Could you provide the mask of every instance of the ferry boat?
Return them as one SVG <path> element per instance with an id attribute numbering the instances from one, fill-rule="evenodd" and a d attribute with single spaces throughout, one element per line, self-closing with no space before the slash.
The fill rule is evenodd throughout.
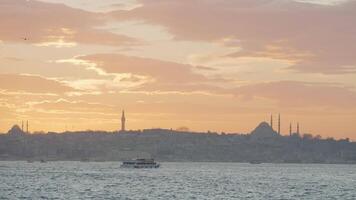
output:
<path id="1" fill-rule="evenodd" d="M 252 164 L 262 164 L 262 162 L 257 160 L 253 160 L 248 163 Z"/>
<path id="2" fill-rule="evenodd" d="M 161 165 L 153 160 L 155 159 L 136 159 L 134 160 L 124 161 L 121 166 L 121 168 L 159 168 L 160 166 Z"/>

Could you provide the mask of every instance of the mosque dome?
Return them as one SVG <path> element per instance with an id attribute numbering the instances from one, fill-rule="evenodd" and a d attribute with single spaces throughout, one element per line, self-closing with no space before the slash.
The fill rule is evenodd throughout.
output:
<path id="1" fill-rule="evenodd" d="M 259 124 L 251 133 L 251 135 L 259 137 L 269 137 L 278 136 L 278 133 L 272 129 L 270 125 L 266 122 L 263 122 Z"/>
<path id="2" fill-rule="evenodd" d="M 8 132 L 8 134 L 15 135 L 20 135 L 25 134 L 21 128 L 17 125 L 14 125 Z"/>

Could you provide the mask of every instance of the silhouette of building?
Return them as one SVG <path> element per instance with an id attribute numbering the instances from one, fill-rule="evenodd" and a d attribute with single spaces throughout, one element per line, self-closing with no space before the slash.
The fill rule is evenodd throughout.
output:
<path id="1" fill-rule="evenodd" d="M 289 132 L 289 136 L 292 136 L 292 123 L 290 123 Z"/>
<path id="2" fill-rule="evenodd" d="M 24 135 L 25 134 L 21 128 L 17 125 L 14 125 L 8 132 L 8 134 L 13 135 Z"/>
<path id="3" fill-rule="evenodd" d="M 27 119 L 26 126 L 26 132 L 28 135 L 29 131 L 29 123 Z"/>
<path id="4" fill-rule="evenodd" d="M 251 137 L 254 139 L 259 139 L 272 138 L 278 136 L 278 133 L 272 129 L 268 123 L 266 122 L 261 122 L 251 133 Z"/>
<path id="5" fill-rule="evenodd" d="M 273 115 L 271 113 L 270 122 L 270 126 L 272 129 L 273 131 Z"/>
<path id="6" fill-rule="evenodd" d="M 297 126 L 297 134 L 299 135 L 300 134 L 299 123 L 298 121 Z"/>
<path id="7" fill-rule="evenodd" d="M 125 116 L 125 112 L 123 109 L 122 113 L 121 122 L 121 131 L 125 131 L 126 126 L 125 128 L 126 119 Z"/>

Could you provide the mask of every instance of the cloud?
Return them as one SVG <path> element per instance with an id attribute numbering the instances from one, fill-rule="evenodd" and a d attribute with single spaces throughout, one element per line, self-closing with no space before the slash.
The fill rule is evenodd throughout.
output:
<path id="1" fill-rule="evenodd" d="M 108 45 L 119 45 L 136 44 L 138 41 L 127 36 L 114 34 L 99 28 L 100 26 L 104 26 L 108 19 L 102 14 L 89 12 L 68 7 L 62 4 L 54 4 L 35 1 L 19 0 L 2 0 L 0 4 L 0 22 L 1 26 L 0 33 L 0 37 L 3 42 L 18 42 L 35 44 L 39 46 L 70 47 L 74 46 L 78 43 Z"/>
<path id="2" fill-rule="evenodd" d="M 1 117 L 0 121 L 5 121 L 14 119 L 18 117 L 17 113 L 13 112 L 13 108 L 11 107 L 14 105 L 9 105 L 5 103 L 1 102 L 0 103 L 0 109 Z"/>
<path id="3" fill-rule="evenodd" d="M 55 100 L 47 100 L 36 102 L 28 102 L 27 104 L 30 108 L 30 110 L 35 110 L 40 112 L 57 113 L 105 113 L 112 114 L 119 111 L 116 107 L 108 105 L 97 103 L 91 103 L 83 101 L 72 101 L 65 99 L 59 99 Z"/>
<path id="4" fill-rule="evenodd" d="M 329 107 L 336 108 L 340 108 L 352 110 L 356 110 L 355 104 L 356 100 L 356 92 L 352 90 L 354 88 L 349 88 L 327 84 L 319 83 L 313 83 L 290 81 L 278 81 L 276 82 L 272 82 L 253 84 L 244 86 L 234 89 L 234 93 L 238 96 L 244 97 L 247 100 L 255 98 L 262 98 L 271 99 L 276 101 L 277 105 L 286 108 L 296 108 L 294 107 L 305 108 L 311 107 L 318 108 L 322 107 L 325 108 Z"/>
<path id="5" fill-rule="evenodd" d="M 140 81 L 140 85 L 135 85 L 135 90 L 154 91 L 181 91 L 185 92 L 198 91 L 205 91 L 216 90 L 219 88 L 213 85 L 215 80 L 204 76 L 193 71 L 195 67 L 190 65 L 171 62 L 147 58 L 129 56 L 118 54 L 94 54 L 96 55 L 91 55 L 79 57 L 76 59 L 82 60 L 81 63 L 87 63 L 94 64 L 96 70 L 102 74 L 114 74 L 118 75 L 123 74 L 130 74 L 129 80 L 125 77 L 119 81 Z"/>
<path id="6" fill-rule="evenodd" d="M 52 94 L 65 94 L 63 93 L 74 91 L 74 89 L 65 85 L 64 84 L 60 82 L 55 80 L 49 79 L 39 76 L 33 75 L 11 74 L 0 74 L 0 90 L 5 90 L 6 92 L 29 93 Z"/>
<path id="7" fill-rule="evenodd" d="M 96 12 L 106 12 L 119 9 L 125 10 L 129 10 L 139 6 L 141 5 L 137 4 L 136 0 L 126 0 L 122 1 L 114 0 L 104 0 L 100 1 L 94 0 L 74 0 L 76 1 L 70 0 L 37 0 L 40 1 L 52 3 L 61 3 L 73 8 L 76 8 L 89 11 Z"/>
<path id="8" fill-rule="evenodd" d="M 192 66 L 171 62 L 158 60 L 154 59 L 130 56 L 127 56 L 119 54 L 97 54 L 81 57 L 79 58 L 91 62 L 96 63 L 97 67 L 104 70 L 108 73 L 130 73 L 139 75 L 144 76 L 148 76 L 153 78 L 158 81 L 165 82 L 175 82 L 180 83 L 196 81 L 203 81 L 207 79 L 203 76 L 192 72 Z"/>
<path id="9" fill-rule="evenodd" d="M 216 71 L 217 69 L 212 67 L 202 66 L 197 66 L 195 67 L 197 70 L 212 71 Z"/>
<path id="10" fill-rule="evenodd" d="M 89 79 L 77 79 L 63 80 L 66 84 L 76 89 L 81 90 L 83 94 L 89 91 L 93 91 L 104 92 L 116 90 L 120 89 L 121 90 L 132 88 L 140 85 L 148 81 L 146 77 L 130 73 L 120 73 L 108 72 L 97 66 L 99 65 L 96 61 L 86 60 L 85 57 L 87 56 L 75 56 L 74 58 L 66 59 L 62 59 L 54 61 L 54 62 L 59 64 L 63 63 L 81 66 L 87 70 L 96 73 L 96 77 Z"/>
<path id="11" fill-rule="evenodd" d="M 213 42 L 220 41 L 226 38 L 234 38 L 235 44 L 229 44 L 243 48 L 234 54 L 227 55 L 241 57 L 246 56 L 267 57 L 278 59 L 287 59 L 295 62 L 290 68 L 298 72 L 331 74 L 356 73 L 356 58 L 354 54 L 356 50 L 356 26 L 354 26 L 356 18 L 356 1 L 349 1 L 334 5 L 319 5 L 292 1 L 278 0 L 241 0 L 237 1 L 219 0 L 215 1 L 207 0 L 183 0 L 177 1 L 155 0 L 140 0 L 142 6 L 129 11 L 117 11 L 111 13 L 119 20 L 142 20 L 150 24 L 157 24 L 163 26 L 178 39 L 191 40 L 200 40 Z"/>
<path id="12" fill-rule="evenodd" d="M 264 99 L 268 102 L 275 102 L 277 106 L 281 106 L 285 108 L 292 106 L 297 107 L 325 107 L 342 108 L 353 107 L 356 100 L 356 93 L 350 88 L 330 83 L 316 83 L 297 81 L 282 81 L 264 82 L 260 81 L 251 83 L 246 83 L 238 87 L 236 83 L 225 79 L 208 77 L 196 72 L 197 67 L 190 65 L 170 62 L 146 58 L 122 55 L 120 54 L 97 54 L 77 57 L 78 62 L 95 69 L 103 75 L 107 76 L 125 74 L 130 74 L 132 78 L 122 77 L 117 80 L 117 85 L 125 85 L 123 81 L 135 82 L 136 81 L 142 81 L 142 78 L 136 79 L 135 76 L 142 77 L 145 81 L 131 87 L 127 87 L 125 91 L 162 92 L 171 92 L 183 95 L 186 94 L 198 93 L 206 95 L 220 95 L 241 97 L 247 101 L 257 98 Z M 116 90 L 112 86 L 110 90 Z M 197 69 L 201 69 L 200 65 Z"/>
<path id="13" fill-rule="evenodd" d="M 15 62 L 20 62 L 24 61 L 24 59 L 16 57 L 4 57 L 5 60 Z"/>

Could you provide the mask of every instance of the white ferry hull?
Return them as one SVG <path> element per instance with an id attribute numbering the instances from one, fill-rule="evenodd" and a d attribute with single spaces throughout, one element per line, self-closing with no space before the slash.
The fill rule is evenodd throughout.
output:
<path id="1" fill-rule="evenodd" d="M 160 166 L 160 164 L 156 162 L 152 159 L 138 159 L 134 160 L 124 161 L 121 166 L 121 168 L 134 168 L 138 169 L 147 168 L 159 168 Z"/>

